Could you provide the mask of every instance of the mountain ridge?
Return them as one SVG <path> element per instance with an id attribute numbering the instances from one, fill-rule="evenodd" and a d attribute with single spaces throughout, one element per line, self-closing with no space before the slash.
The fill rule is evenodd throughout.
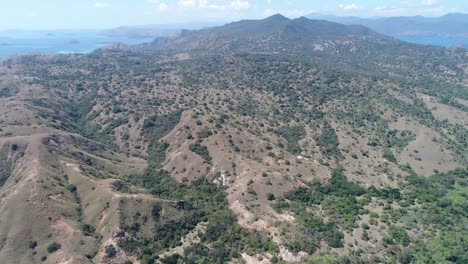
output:
<path id="1" fill-rule="evenodd" d="M 309 18 L 319 18 L 346 24 L 359 24 L 364 25 L 380 33 L 387 35 L 398 37 L 411 36 L 458 37 L 468 38 L 468 33 L 467 29 L 468 21 L 468 14 L 456 13 L 449 13 L 443 16 L 439 17 L 409 16 L 385 17 L 368 18 L 354 17 L 344 17 L 329 15 L 313 14 L 306 16 Z"/>
<path id="2" fill-rule="evenodd" d="M 224 53 L 237 52 L 278 53 L 287 50 L 292 54 L 308 53 L 311 49 L 324 50 L 322 45 L 329 45 L 335 43 L 341 46 L 346 43 L 352 44 L 353 42 L 364 41 L 374 45 L 392 45 L 399 40 L 376 33 L 365 27 L 358 25 L 347 25 L 321 20 L 311 20 L 304 17 L 293 19 L 289 19 L 279 14 L 260 20 L 244 20 L 227 24 L 222 26 L 193 31 L 185 30 L 179 35 L 174 37 L 158 38 L 151 43 L 136 46 L 135 50 L 162 51 L 170 52 L 177 51 L 220 52 Z"/>

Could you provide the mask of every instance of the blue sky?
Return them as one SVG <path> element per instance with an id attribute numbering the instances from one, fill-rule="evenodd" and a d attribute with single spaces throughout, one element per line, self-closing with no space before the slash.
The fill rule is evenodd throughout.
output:
<path id="1" fill-rule="evenodd" d="M 0 30 L 7 29 L 74 29 L 107 28 L 123 25 L 166 24 L 198 22 L 224 22 L 248 18 L 262 18 L 277 13 L 293 18 L 312 13 L 318 13 L 340 15 L 373 16 L 398 16 L 417 15 L 436 16 L 451 12 L 463 12 L 468 13 L 468 0 L 394 0 L 381 1 L 371 0 L 351 0 L 347 1 L 323 0 L 2 0 L 0 6 Z"/>

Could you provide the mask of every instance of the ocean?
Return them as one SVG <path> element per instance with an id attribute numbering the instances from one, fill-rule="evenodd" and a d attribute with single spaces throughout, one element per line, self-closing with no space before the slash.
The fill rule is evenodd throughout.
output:
<path id="1" fill-rule="evenodd" d="M 43 54 L 54 54 L 58 53 L 67 54 L 80 53 L 82 54 L 89 53 L 99 48 L 115 43 L 138 44 L 152 41 L 152 38 L 138 38 L 116 37 L 105 36 L 96 31 L 67 31 L 0 31 L 0 58 L 17 55 L 36 53 Z M 419 44 L 440 46 L 447 47 L 451 47 L 461 44 L 468 48 L 468 39 L 458 38 L 424 37 L 402 37 L 401 39 L 405 41 Z"/>
<path id="2" fill-rule="evenodd" d="M 403 41 L 419 44 L 427 45 L 431 45 L 447 47 L 461 46 L 468 47 L 468 38 L 459 38 L 439 37 L 401 37 L 400 39 L 405 40 Z"/>
<path id="3" fill-rule="evenodd" d="M 16 55 L 31 54 L 54 54 L 58 53 L 67 54 L 80 53 L 82 54 L 89 53 L 99 48 L 115 43 L 138 44 L 152 41 L 154 38 L 138 38 L 116 37 L 105 36 L 96 31 L 8 31 L 0 31 L 0 58 Z"/>

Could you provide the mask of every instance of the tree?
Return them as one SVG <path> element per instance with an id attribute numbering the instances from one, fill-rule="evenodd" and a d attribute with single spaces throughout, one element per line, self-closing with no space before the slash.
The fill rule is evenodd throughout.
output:
<path id="1" fill-rule="evenodd" d="M 105 249 L 105 253 L 108 258 L 112 258 L 116 255 L 117 251 L 113 245 L 107 245 Z"/>

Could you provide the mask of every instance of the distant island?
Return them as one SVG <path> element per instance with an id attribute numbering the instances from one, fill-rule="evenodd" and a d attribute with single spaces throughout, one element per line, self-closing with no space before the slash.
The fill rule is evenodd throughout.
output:
<path id="1" fill-rule="evenodd" d="M 157 25 L 147 25 L 149 26 L 131 27 L 123 26 L 116 28 L 102 31 L 101 34 L 110 37 L 118 37 L 139 38 L 153 38 L 165 36 L 173 36 L 179 33 L 180 29 L 165 28 Z"/>
<path id="2" fill-rule="evenodd" d="M 80 44 L 80 41 L 76 39 L 72 39 L 68 41 L 68 44 L 75 45 Z"/>
<path id="3" fill-rule="evenodd" d="M 313 14 L 306 16 L 311 19 L 318 19 L 331 21 L 344 24 L 358 24 L 366 26 L 382 34 L 398 37 L 433 37 L 456 38 L 468 38 L 468 14 L 455 13 L 451 13 L 438 17 L 413 16 L 364 18 L 351 16 L 345 17 L 331 15 Z"/>
<path id="4" fill-rule="evenodd" d="M 211 23 L 197 22 L 199 23 L 182 24 L 160 25 L 152 25 L 130 26 L 122 26 L 115 28 L 101 31 L 100 33 L 105 36 L 110 37 L 116 37 L 139 38 L 154 38 L 161 37 L 174 36 L 180 33 L 184 29 L 195 30 L 219 25 L 219 23 Z"/>

